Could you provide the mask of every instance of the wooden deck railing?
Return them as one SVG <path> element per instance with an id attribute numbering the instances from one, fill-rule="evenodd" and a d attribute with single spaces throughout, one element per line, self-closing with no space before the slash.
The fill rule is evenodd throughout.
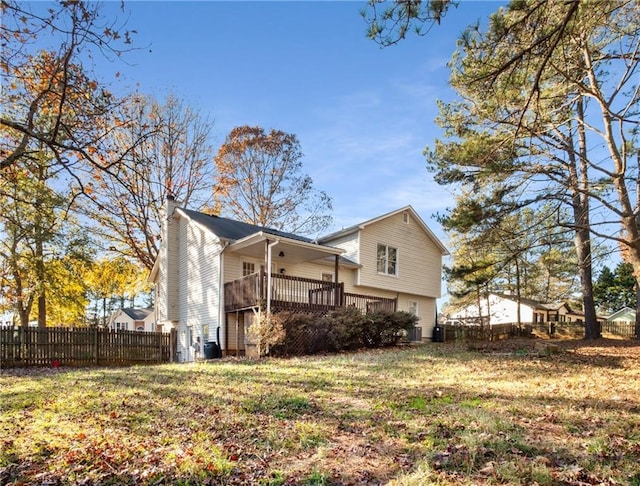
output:
<path id="1" fill-rule="evenodd" d="M 326 281 L 284 275 L 272 274 L 271 277 L 272 286 L 271 295 L 271 309 L 275 311 L 282 310 L 297 310 L 324 311 L 332 309 L 341 305 L 344 286 L 342 283 L 325 282 Z"/>
<path id="2" fill-rule="evenodd" d="M 244 277 L 224 284 L 224 293 L 225 311 L 231 311 L 245 309 L 259 305 L 262 298 L 262 292 L 260 274 L 256 273 Z"/>
<path id="3" fill-rule="evenodd" d="M 396 311 L 397 300 L 362 294 L 344 293 L 344 283 L 337 283 L 299 277 L 276 274 L 271 274 L 271 309 L 274 311 L 293 310 L 324 311 L 345 306 L 354 306 L 365 312 L 380 310 Z M 224 284 L 225 299 L 225 311 L 228 312 L 266 305 L 267 291 L 266 273 L 256 273 Z"/>
<path id="4" fill-rule="evenodd" d="M 366 313 L 377 311 L 386 311 L 395 312 L 397 307 L 397 299 L 393 298 L 386 298 L 362 294 L 349 293 L 345 293 L 344 306 L 354 306 Z"/>

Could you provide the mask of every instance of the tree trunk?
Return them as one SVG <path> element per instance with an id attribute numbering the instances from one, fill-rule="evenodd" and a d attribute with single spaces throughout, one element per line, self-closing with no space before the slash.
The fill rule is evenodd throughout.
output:
<path id="1" fill-rule="evenodd" d="M 578 168 L 573 152 L 569 154 L 572 169 L 576 171 L 575 186 L 571 185 L 572 195 L 572 204 L 576 228 L 575 241 L 576 245 L 585 319 L 585 339 L 596 339 L 600 337 L 601 333 L 595 310 L 593 291 L 592 259 L 590 233 L 590 203 L 588 194 L 589 184 L 589 174 L 585 127 L 584 100 L 580 96 L 577 101 L 577 114 L 579 122 L 577 127 L 579 154 L 579 177 L 577 172 Z"/>
<path id="2" fill-rule="evenodd" d="M 591 253 L 590 236 L 588 230 L 579 228 L 576 232 L 575 239 L 575 243 L 579 262 L 578 266 L 582 292 L 585 321 L 585 339 L 596 339 L 601 336 L 600 327 L 597 321 L 593 292 Z"/>
<path id="3" fill-rule="evenodd" d="M 636 279 L 636 307 L 635 330 L 635 339 L 639 339 L 640 341 L 640 282 L 639 283 Z"/>
<path id="4" fill-rule="evenodd" d="M 36 261 L 37 295 L 38 311 L 38 328 L 46 328 L 46 282 L 44 260 L 44 249 L 41 235 L 38 235 L 36 243 L 36 253 L 35 257 Z"/>
<path id="5" fill-rule="evenodd" d="M 516 293 L 517 315 L 517 324 L 519 328 L 521 325 L 521 286 L 520 271 L 520 267 L 518 257 L 515 258 L 516 274 Z"/>

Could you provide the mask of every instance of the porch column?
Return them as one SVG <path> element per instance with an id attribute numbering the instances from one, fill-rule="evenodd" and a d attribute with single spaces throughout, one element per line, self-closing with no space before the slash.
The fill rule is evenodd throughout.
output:
<path id="1" fill-rule="evenodd" d="M 280 240 L 276 240 L 270 243 L 267 239 L 266 242 L 266 262 L 267 270 L 266 268 L 267 277 L 266 281 L 267 283 L 266 296 L 267 294 L 266 311 L 266 320 L 270 319 L 271 309 L 272 285 L 271 267 L 272 257 L 272 248 L 278 244 Z"/>
<path id="2" fill-rule="evenodd" d="M 343 306 L 343 302 L 341 300 L 339 284 L 339 256 L 335 254 L 335 265 L 334 269 L 335 279 L 335 283 L 334 281 L 335 286 L 334 290 L 335 296 L 335 306 Z"/>

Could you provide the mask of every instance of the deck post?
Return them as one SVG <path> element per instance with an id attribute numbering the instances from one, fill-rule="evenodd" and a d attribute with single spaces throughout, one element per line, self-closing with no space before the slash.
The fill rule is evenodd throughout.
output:
<path id="1" fill-rule="evenodd" d="M 266 318 L 268 323 L 271 313 L 272 284 L 271 266 L 272 260 L 272 248 L 278 244 L 280 240 L 276 240 L 270 243 L 267 239 L 266 242 L 266 259 L 267 285 L 266 294 L 267 298 L 266 307 Z"/>
<path id="2" fill-rule="evenodd" d="M 235 324 L 236 328 L 235 331 L 236 335 L 236 339 L 235 348 L 236 346 L 235 352 L 235 356 L 238 357 L 239 355 L 240 340 L 239 333 L 239 328 L 240 328 L 239 324 L 239 320 L 240 312 L 236 310 L 236 315 Z"/>
<path id="3" fill-rule="evenodd" d="M 336 307 L 343 307 L 344 303 L 342 302 L 340 289 L 339 288 L 339 255 L 335 254 L 335 270 L 334 272 L 335 276 L 335 280 L 334 284 L 335 286 L 334 291 L 335 295 L 334 300 Z"/>

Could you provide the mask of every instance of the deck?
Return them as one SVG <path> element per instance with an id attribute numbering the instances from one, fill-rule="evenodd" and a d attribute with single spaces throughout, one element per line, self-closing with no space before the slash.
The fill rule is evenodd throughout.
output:
<path id="1" fill-rule="evenodd" d="M 274 312 L 286 311 L 325 312 L 340 307 L 353 306 L 365 312 L 380 310 L 396 311 L 397 305 L 397 299 L 380 297 L 371 295 L 348 293 L 344 291 L 344 282 L 337 283 L 271 273 L 270 309 Z M 267 300 L 267 274 L 260 272 L 224 284 L 225 312 L 245 310 L 258 307 L 266 308 Z"/>

